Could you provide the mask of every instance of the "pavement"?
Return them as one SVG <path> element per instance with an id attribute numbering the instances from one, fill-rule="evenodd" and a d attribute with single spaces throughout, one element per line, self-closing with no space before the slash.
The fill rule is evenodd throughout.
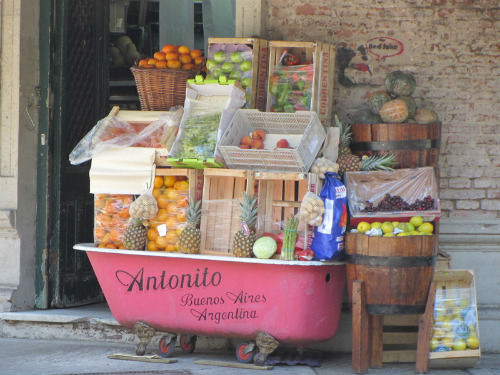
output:
<path id="1" fill-rule="evenodd" d="M 186 375 L 251 375 L 263 374 L 261 370 L 196 364 L 198 360 L 221 361 L 231 366 L 237 364 L 235 353 L 223 350 L 209 351 L 195 351 L 189 354 L 177 350 L 171 358 L 177 360 L 175 363 L 154 363 L 115 359 L 109 359 L 108 355 L 120 353 L 135 356 L 135 345 L 116 343 L 96 342 L 69 340 L 23 339 L 0 337 L 0 375 L 47 375 L 113 373 L 124 375 L 140 374 L 144 375 L 157 374 L 182 374 L 181 370 L 187 370 Z M 351 355 L 344 353 L 325 353 L 321 367 L 311 367 L 303 365 L 276 365 L 267 372 L 271 375 L 338 375 L 353 374 L 351 366 Z M 500 354 L 484 354 L 472 369 L 430 369 L 429 375 L 496 375 L 500 374 Z M 415 373 L 415 363 L 385 364 L 382 369 L 369 369 L 368 374 L 381 375 L 403 375 Z M 146 355 L 151 355 L 156 349 L 147 347 Z"/>

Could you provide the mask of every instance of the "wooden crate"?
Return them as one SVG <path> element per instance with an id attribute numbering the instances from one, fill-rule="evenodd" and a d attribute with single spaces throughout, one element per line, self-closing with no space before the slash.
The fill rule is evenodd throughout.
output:
<path id="1" fill-rule="evenodd" d="M 232 256 L 232 241 L 235 233 L 241 228 L 240 213 L 238 199 L 242 198 L 244 190 L 249 194 L 258 194 L 259 208 L 259 221 L 256 232 L 258 236 L 265 232 L 277 232 L 282 230 L 281 224 L 293 213 L 297 213 L 303 197 L 308 190 L 318 192 L 320 188 L 320 181 L 316 174 L 256 172 L 246 170 L 224 169 L 204 169 L 203 207 L 201 226 L 202 235 L 201 252 L 203 254 Z M 312 240 L 312 227 L 304 225 L 301 221 L 299 228 L 299 235 L 304 235 L 309 245 Z"/>
<path id="2" fill-rule="evenodd" d="M 120 106 L 114 106 L 111 110 L 108 116 L 118 116 L 133 126 L 139 128 L 143 128 L 152 123 L 158 120 L 160 115 L 167 111 L 146 111 L 120 110 Z M 158 166 L 170 166 L 167 162 L 169 151 L 175 139 L 179 124 L 171 129 L 173 131 L 166 132 L 162 140 L 163 148 L 155 148 L 155 164 Z"/>
<path id="3" fill-rule="evenodd" d="M 403 315 L 383 315 L 383 350 L 382 359 L 384 363 L 393 363 L 416 362 L 416 354 L 418 333 L 419 321 L 419 315 L 415 314 L 407 314 Z"/>
<path id="4" fill-rule="evenodd" d="M 264 112 L 266 104 L 267 77 L 268 55 L 268 41 L 260 38 L 226 38 L 210 37 L 208 40 L 208 59 L 212 58 L 214 52 L 218 50 L 225 50 L 226 47 L 229 50 L 238 48 L 240 46 L 249 47 L 252 52 L 252 69 L 248 72 L 251 79 L 251 85 L 245 89 L 248 94 L 248 99 L 245 108 L 258 109 Z"/>
<path id="5" fill-rule="evenodd" d="M 203 181 L 203 170 L 196 169 L 170 168 L 165 167 L 156 168 L 156 176 L 184 176 L 188 178 L 189 182 L 189 199 L 196 199 L 196 201 L 202 199 Z"/>
<path id="6" fill-rule="evenodd" d="M 319 42 L 269 41 L 268 83 L 274 75 L 279 74 L 280 65 L 280 61 L 285 51 L 292 54 L 299 56 L 302 65 L 307 64 L 313 64 L 313 80 L 312 89 L 310 93 L 312 96 L 310 108 L 304 110 L 316 111 L 321 122 L 326 127 L 331 126 L 333 115 L 333 94 L 335 70 L 336 46 Z M 270 111 L 275 103 L 275 96 L 268 93 L 266 103 L 266 111 Z"/>
<path id="7" fill-rule="evenodd" d="M 446 315 L 455 308 L 461 309 L 464 325 L 460 324 L 454 327 L 453 331 L 456 336 L 465 335 L 474 336 L 480 339 L 474 276 L 474 270 L 436 270 L 434 276 L 437 286 L 436 292 L 434 332 L 437 336 L 436 330 L 443 327 L 439 323 L 439 314 L 444 312 L 444 304 L 447 310 Z M 438 351 L 433 351 L 429 353 L 429 367 L 434 368 L 465 368 L 474 367 L 481 356 L 480 346 L 476 349 L 468 348 L 464 350 Z M 468 306 L 461 305 L 464 301 L 468 302 Z M 466 325 L 468 330 L 465 330 Z"/>

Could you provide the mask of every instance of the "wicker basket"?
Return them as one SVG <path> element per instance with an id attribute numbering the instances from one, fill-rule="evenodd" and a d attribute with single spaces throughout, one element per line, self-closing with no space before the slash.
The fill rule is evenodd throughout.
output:
<path id="1" fill-rule="evenodd" d="M 172 107 L 178 105 L 184 105 L 187 79 L 192 79 L 196 76 L 197 72 L 192 70 L 131 68 L 136 84 L 142 111 L 157 111 L 168 110 Z"/>

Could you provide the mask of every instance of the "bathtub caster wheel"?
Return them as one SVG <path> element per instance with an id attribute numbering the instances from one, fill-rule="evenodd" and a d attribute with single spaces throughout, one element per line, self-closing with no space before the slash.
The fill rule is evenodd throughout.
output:
<path id="1" fill-rule="evenodd" d="M 183 351 L 190 354 L 194 351 L 197 339 L 197 336 L 195 335 L 182 334 L 180 337 L 180 346 Z"/>
<path id="2" fill-rule="evenodd" d="M 244 363 L 252 363 L 256 354 L 256 347 L 254 343 L 245 341 L 239 344 L 236 349 L 236 356 L 238 361 Z"/>
<path id="3" fill-rule="evenodd" d="M 176 336 L 172 334 L 169 334 L 162 337 L 161 338 L 159 342 L 159 355 L 166 358 L 169 357 L 173 354 L 175 350 L 175 346 Z"/>

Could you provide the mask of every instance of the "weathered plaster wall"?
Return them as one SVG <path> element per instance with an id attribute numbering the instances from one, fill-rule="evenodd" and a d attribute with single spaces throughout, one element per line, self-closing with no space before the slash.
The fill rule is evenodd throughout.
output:
<path id="1" fill-rule="evenodd" d="M 357 110 L 367 107 L 366 100 L 370 93 L 382 88 L 383 79 L 388 72 L 397 69 L 413 72 L 417 81 L 417 89 L 414 95 L 418 105 L 436 110 L 442 122 L 442 139 L 440 160 L 442 217 L 468 217 L 500 218 L 500 44 L 498 36 L 500 31 L 500 3 L 495 0 L 470 1 L 424 0 L 406 0 L 386 1 L 374 0 L 342 1 L 320 0 L 312 2 L 304 0 L 268 0 L 268 40 L 316 40 L 334 44 L 345 58 L 337 65 L 338 81 L 335 86 L 334 110 L 345 121 L 349 121 Z M 380 37 L 393 38 L 381 44 Z M 384 50 L 384 44 L 390 47 Z"/>

